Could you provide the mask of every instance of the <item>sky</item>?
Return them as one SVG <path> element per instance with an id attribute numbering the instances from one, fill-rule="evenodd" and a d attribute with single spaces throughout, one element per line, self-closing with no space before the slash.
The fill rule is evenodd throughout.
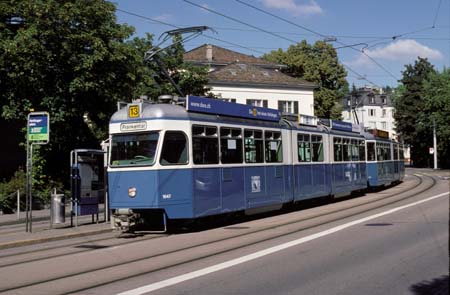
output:
<path id="1" fill-rule="evenodd" d="M 311 44 L 317 41 L 326 39 L 337 49 L 339 61 L 346 67 L 348 84 L 358 86 L 396 87 L 407 64 L 413 64 L 419 56 L 427 59 L 439 71 L 450 66 L 450 0 L 111 0 L 117 5 L 117 22 L 132 25 L 136 30 L 135 36 L 142 37 L 147 33 L 153 34 L 156 40 L 163 32 L 181 27 L 200 26 L 207 26 L 212 29 L 183 44 L 187 51 L 207 43 L 258 57 L 273 50 L 281 49 L 285 50 L 291 45 L 304 40 Z"/>

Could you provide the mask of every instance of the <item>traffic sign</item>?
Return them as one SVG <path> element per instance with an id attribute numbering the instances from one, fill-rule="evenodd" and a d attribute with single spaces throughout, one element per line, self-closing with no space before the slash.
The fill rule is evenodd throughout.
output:
<path id="1" fill-rule="evenodd" d="M 28 130 L 28 141 L 32 144 L 47 144 L 49 141 L 49 134 L 50 130 L 49 125 L 49 116 L 48 112 L 33 112 L 28 114 L 28 122 L 27 126 Z"/>

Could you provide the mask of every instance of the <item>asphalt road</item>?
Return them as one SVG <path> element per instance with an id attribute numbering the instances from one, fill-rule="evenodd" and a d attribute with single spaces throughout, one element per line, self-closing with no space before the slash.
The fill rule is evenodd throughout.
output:
<path id="1" fill-rule="evenodd" d="M 448 211 L 449 205 L 448 198 L 439 198 L 362 224 L 356 225 L 340 232 L 297 246 L 218 272 L 158 290 L 154 294 L 308 294 L 447 294 L 442 285 L 448 282 L 449 261 L 448 256 Z M 145 285 L 145 279 L 136 284 Z"/>
<path id="2" fill-rule="evenodd" d="M 449 266 L 449 196 L 447 195 L 388 214 L 362 222 L 339 231 L 262 257 L 190 279 L 181 278 L 182 282 L 161 288 L 167 280 L 188 274 L 260 251 L 326 231 L 346 223 L 408 205 L 448 191 L 448 181 L 441 181 L 431 189 L 410 199 L 361 214 L 329 223 L 277 239 L 273 239 L 221 255 L 171 268 L 93 290 L 94 293 L 128 291 L 132 294 L 144 294 L 146 289 L 135 289 L 142 286 L 153 286 L 157 289 L 150 294 L 259 294 L 392 294 L 448 294 Z"/>
<path id="3" fill-rule="evenodd" d="M 127 238 L 107 235 L 101 237 L 62 242 L 46 245 L 37 245 L 5 250 L 0 257 L 0 290 L 8 294 L 116 294 L 127 291 L 131 294 L 145 294 L 153 287 L 151 294 L 397 294 L 448 294 L 449 248 L 449 182 L 434 176 L 413 176 L 411 171 L 409 177 L 399 186 L 360 197 L 280 215 L 275 215 L 238 224 L 221 226 L 196 232 L 179 233 L 170 235 L 146 235 L 142 237 Z"/>

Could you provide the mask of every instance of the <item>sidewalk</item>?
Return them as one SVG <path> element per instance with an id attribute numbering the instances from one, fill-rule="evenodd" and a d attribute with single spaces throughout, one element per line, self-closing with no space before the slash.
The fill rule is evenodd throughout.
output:
<path id="1" fill-rule="evenodd" d="M 91 215 L 78 217 L 78 226 L 75 228 L 75 216 L 73 219 L 73 226 L 71 228 L 70 209 L 66 208 L 66 214 L 65 223 L 61 224 L 53 224 L 50 229 L 50 209 L 37 210 L 33 210 L 33 214 L 32 233 L 26 231 L 26 227 L 25 220 L 26 216 L 25 212 L 20 212 L 20 220 L 17 219 L 17 213 L 0 215 L 0 250 L 10 248 L 35 244 L 72 238 L 107 233 L 113 231 L 109 222 L 105 222 L 105 216 L 103 212 L 99 213 L 99 219 L 97 224 L 95 218 L 93 223 Z"/>

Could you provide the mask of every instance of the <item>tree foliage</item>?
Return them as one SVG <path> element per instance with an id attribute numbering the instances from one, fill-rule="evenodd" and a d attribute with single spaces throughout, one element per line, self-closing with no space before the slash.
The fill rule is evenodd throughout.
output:
<path id="1" fill-rule="evenodd" d="M 400 81 L 403 88 L 402 93 L 394 101 L 396 126 L 396 130 L 401 136 L 405 143 L 411 146 L 411 159 L 416 167 L 422 167 L 429 166 L 430 162 L 430 157 L 427 149 L 432 145 L 432 131 L 431 126 L 427 120 L 423 120 L 423 115 L 428 114 L 426 110 L 426 104 L 424 98 L 426 93 L 424 87 L 426 81 L 431 74 L 435 73 L 433 66 L 425 59 L 419 57 L 414 65 L 405 65 L 406 69 L 403 72 L 403 77 Z"/>
<path id="2" fill-rule="evenodd" d="M 440 167 L 445 168 L 450 167 L 450 87 L 450 69 L 445 69 L 441 72 L 433 72 L 424 83 L 424 110 L 420 116 L 420 120 L 424 126 L 428 126 L 429 133 L 432 125 L 435 123 L 436 127 L 436 135 L 438 140 L 438 144 L 437 148 L 438 152 L 438 162 L 440 163 Z"/>
<path id="3" fill-rule="evenodd" d="M 287 69 L 284 72 L 292 76 L 316 83 L 318 87 L 314 94 L 315 115 L 321 117 L 337 119 L 341 119 L 341 104 L 342 98 L 348 93 L 348 84 L 345 78 L 347 74 L 344 68 L 339 62 L 336 51 L 331 45 L 319 40 L 313 45 L 308 44 L 304 39 L 302 42 L 291 46 L 285 51 L 279 49 L 263 56 L 267 60 L 287 65 Z"/>
<path id="4" fill-rule="evenodd" d="M 31 110 L 50 112 L 51 142 L 40 150 L 40 154 L 45 159 L 46 173 L 55 176 L 68 175 L 67 159 L 70 151 L 75 148 L 98 148 L 100 140 L 106 139 L 109 119 L 115 110 L 118 101 L 127 101 L 144 94 L 154 97 L 158 94 L 175 92 L 160 75 L 159 70 L 152 65 L 145 64 L 143 60 L 144 52 L 152 47 L 152 36 L 148 35 L 144 38 L 129 39 L 135 30 L 131 26 L 117 23 L 114 4 L 103 0 L 82 0 L 78 1 L 60 0 L 37 1 L 33 0 L 9 0 L 0 2 L 0 72 L 0 106 L 2 119 L 12 121 L 20 121 L 21 126 L 25 126 L 27 115 Z M 182 45 L 164 54 L 163 61 L 169 65 L 169 70 L 187 93 L 201 94 L 206 82 L 206 70 L 189 68 L 182 65 Z M 60 173 L 63 165 L 66 173 Z"/>

